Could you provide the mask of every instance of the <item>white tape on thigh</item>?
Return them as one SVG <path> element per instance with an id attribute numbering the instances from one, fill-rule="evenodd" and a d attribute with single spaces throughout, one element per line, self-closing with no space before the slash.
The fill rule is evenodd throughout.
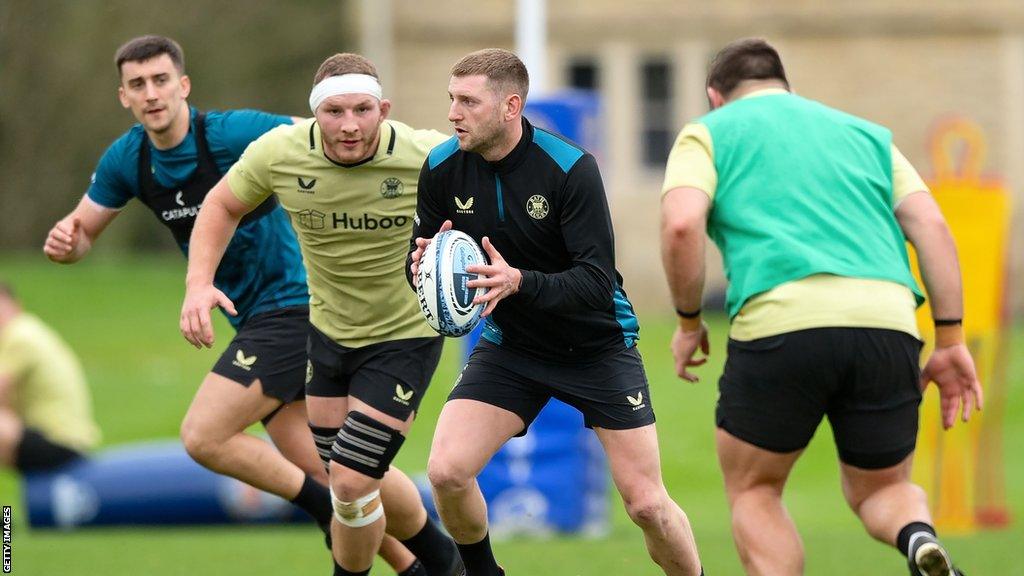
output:
<path id="1" fill-rule="evenodd" d="M 335 518 L 343 525 L 354 528 L 364 527 L 375 522 L 385 514 L 380 498 L 380 490 L 378 489 L 365 496 L 360 498 L 353 502 L 346 502 L 339 500 L 331 488 L 330 492 Z"/>

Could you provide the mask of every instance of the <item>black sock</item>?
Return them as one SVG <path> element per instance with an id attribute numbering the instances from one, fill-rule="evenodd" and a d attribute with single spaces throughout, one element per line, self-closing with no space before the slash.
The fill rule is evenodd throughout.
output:
<path id="1" fill-rule="evenodd" d="M 436 524 L 428 517 L 424 527 L 417 534 L 406 540 L 401 541 L 422 563 L 430 575 L 434 574 L 446 576 L 451 572 L 455 565 L 458 551 L 452 539 L 443 533 Z"/>
<path id="2" fill-rule="evenodd" d="M 496 562 L 490 545 L 489 534 L 486 534 L 482 540 L 476 543 L 470 544 L 457 544 L 459 552 L 466 567 L 468 573 L 497 576 L 503 574 Z"/>
<path id="3" fill-rule="evenodd" d="M 290 501 L 314 518 L 322 530 L 325 526 L 329 527 L 333 512 L 329 489 L 306 474 L 304 482 L 298 494 Z"/>
<path id="4" fill-rule="evenodd" d="M 369 568 L 363 571 L 355 572 L 349 571 L 342 567 L 335 561 L 334 566 L 334 576 L 368 576 L 370 572 Z"/>
<path id="5" fill-rule="evenodd" d="M 423 564 L 417 559 L 406 569 L 397 575 L 400 576 L 430 576 Z"/>
<path id="6" fill-rule="evenodd" d="M 935 529 L 930 524 L 922 522 L 912 522 L 903 527 L 900 531 L 897 537 L 896 544 L 897 549 L 905 556 L 909 558 L 911 550 L 909 550 L 910 540 L 914 533 L 924 532 L 936 537 Z"/>

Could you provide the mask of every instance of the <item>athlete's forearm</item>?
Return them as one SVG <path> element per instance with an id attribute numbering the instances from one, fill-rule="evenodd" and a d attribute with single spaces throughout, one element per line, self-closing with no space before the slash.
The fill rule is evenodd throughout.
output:
<path id="1" fill-rule="evenodd" d="M 662 200 L 661 229 L 661 257 L 674 307 L 680 311 L 691 312 L 700 310 L 705 280 L 705 247 L 707 196 L 695 189 L 677 189 L 668 192 Z M 699 325 L 699 318 L 682 319 L 694 324 Z"/>
<path id="2" fill-rule="evenodd" d="M 604 309 L 614 296 L 614 278 L 608 276 L 601 267 L 589 262 L 575 262 L 571 268 L 563 272 L 549 273 L 520 269 L 522 276 L 519 292 L 513 297 L 528 304 L 537 311 L 562 311 L 581 312 Z"/>
<path id="3" fill-rule="evenodd" d="M 196 219 L 190 239 L 188 254 L 188 268 L 186 278 L 186 287 L 209 285 L 213 284 L 214 276 L 219 265 L 241 218 L 230 213 L 223 204 L 215 199 L 211 192 L 204 203 Z"/>
<path id="4" fill-rule="evenodd" d="M 558 310 L 581 312 L 606 309 L 614 297 L 617 285 L 617 280 L 614 261 L 614 239 L 606 206 L 595 201 L 588 206 L 576 211 L 575 216 L 562 221 L 562 237 L 572 261 L 570 267 L 564 271 L 548 273 L 531 270 L 521 270 L 522 275 L 519 292 L 515 297 L 539 311 L 554 311 Z"/>
<path id="5" fill-rule="evenodd" d="M 705 265 L 703 237 L 694 233 L 687 233 L 683 238 L 677 238 L 671 231 L 663 232 L 662 249 L 662 261 L 668 282 L 673 304 L 677 310 L 692 311 L 700 308 L 705 280 Z"/>
<path id="6" fill-rule="evenodd" d="M 673 305 L 677 311 L 695 312 L 700 310 L 705 280 L 705 252 L 703 231 L 698 231 L 691 228 L 678 228 L 667 226 L 662 222 L 661 257 L 669 287 Z M 699 324 L 699 318 L 692 318 L 692 324 Z"/>
<path id="7" fill-rule="evenodd" d="M 941 212 L 931 195 L 926 193 L 916 193 L 904 199 L 897 211 L 897 217 L 904 233 L 916 250 L 921 274 L 930 302 L 933 318 L 942 320 L 951 319 L 961 319 L 963 315 L 962 283 L 956 245 Z"/>
<path id="8" fill-rule="evenodd" d="M 57 223 L 48 235 L 44 251 L 52 261 L 63 264 L 72 264 L 78 262 L 88 254 L 93 243 L 111 222 L 115 219 L 119 212 L 98 204 L 85 195 L 73 211 Z M 70 239 L 70 249 L 68 250 L 65 236 Z"/>
<path id="9" fill-rule="evenodd" d="M 934 226 L 922 231 L 922 238 L 914 244 L 919 260 L 921 273 L 931 304 L 933 319 L 957 319 L 963 316 L 962 285 L 956 247 L 948 228 L 944 224 L 940 226 Z"/>

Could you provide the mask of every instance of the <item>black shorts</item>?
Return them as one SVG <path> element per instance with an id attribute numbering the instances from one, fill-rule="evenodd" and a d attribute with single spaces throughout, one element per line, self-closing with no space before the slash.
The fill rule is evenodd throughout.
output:
<path id="1" fill-rule="evenodd" d="M 15 450 L 14 467 L 22 472 L 36 472 L 54 469 L 84 458 L 82 453 L 72 448 L 51 440 L 41 432 L 31 427 L 24 427 L 22 438 Z"/>
<path id="2" fill-rule="evenodd" d="M 885 468 L 899 463 L 915 449 L 918 426 L 918 410 L 922 395 L 918 385 L 921 342 L 907 333 L 892 330 L 861 328 L 819 328 L 792 332 L 749 341 L 729 340 L 726 364 L 719 384 L 720 396 L 716 412 L 717 425 L 735 437 L 767 450 L 784 453 L 806 448 L 823 416 L 828 416 L 840 459 L 845 463 L 865 469 Z"/>
<path id="3" fill-rule="evenodd" d="M 551 397 L 556 398 L 583 413 L 585 426 L 616 430 L 638 428 L 656 422 L 640 352 L 634 346 L 606 357 L 586 364 L 558 364 L 537 359 L 481 339 L 475 348 L 448 399 L 468 399 L 480 401 L 516 413 L 525 423 L 523 434 Z"/>
<path id="4" fill-rule="evenodd" d="M 327 397 L 340 397 L 351 396 L 386 414 L 404 421 L 417 410 L 438 364 L 443 346 L 443 336 L 393 340 L 356 348 L 351 348 L 340 345 L 311 325 L 308 330 L 308 371 L 306 375 L 306 392 L 308 396 Z"/>
<path id="5" fill-rule="evenodd" d="M 309 306 L 294 306 L 255 315 L 242 326 L 214 366 L 212 372 L 247 386 L 259 378 L 264 395 L 280 400 L 284 404 L 304 399 L 306 363 L 306 341 L 309 323 Z"/>

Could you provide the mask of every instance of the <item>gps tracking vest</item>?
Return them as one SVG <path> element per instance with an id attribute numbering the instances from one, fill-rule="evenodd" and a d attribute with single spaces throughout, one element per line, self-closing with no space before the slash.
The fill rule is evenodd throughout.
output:
<path id="1" fill-rule="evenodd" d="M 718 183 L 708 221 L 708 233 L 721 251 L 729 284 L 726 301 L 730 318 L 734 317 L 748 299 L 784 283 L 816 274 L 833 274 L 847 277 L 888 280 L 908 287 L 921 304 L 923 297 L 910 272 L 905 239 L 894 215 L 891 146 L 891 133 L 885 128 L 789 93 L 746 97 L 730 103 L 696 120 L 707 127 L 712 140 Z"/>
<path id="2" fill-rule="evenodd" d="M 176 241 L 183 249 L 189 240 L 195 219 L 206 195 L 222 177 L 207 143 L 205 131 L 205 113 L 199 112 L 194 119 L 192 126 L 196 144 L 197 169 L 186 183 L 179 189 L 165 188 L 156 183 L 153 173 L 148 135 L 143 131 L 139 154 L 138 172 L 139 198 L 155 215 L 160 222 L 170 230 Z M 276 198 L 272 196 L 243 218 L 239 226 L 258 219 L 272 211 L 276 205 Z"/>

